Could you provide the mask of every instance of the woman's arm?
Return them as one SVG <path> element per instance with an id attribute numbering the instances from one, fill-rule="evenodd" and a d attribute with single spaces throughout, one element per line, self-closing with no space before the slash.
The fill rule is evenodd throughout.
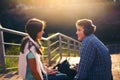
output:
<path id="1" fill-rule="evenodd" d="M 36 61 L 35 58 L 31 58 L 33 59 L 28 59 L 28 63 L 30 68 L 31 73 L 35 79 L 36 80 L 43 80 L 42 74 L 40 70 L 40 75 L 37 69 Z"/>

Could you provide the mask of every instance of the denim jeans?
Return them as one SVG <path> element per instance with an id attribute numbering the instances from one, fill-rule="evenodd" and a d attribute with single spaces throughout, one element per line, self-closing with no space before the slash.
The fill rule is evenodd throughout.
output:
<path id="1" fill-rule="evenodd" d="M 48 80 L 70 80 L 68 76 L 65 74 L 59 72 L 55 75 L 48 75 Z"/>

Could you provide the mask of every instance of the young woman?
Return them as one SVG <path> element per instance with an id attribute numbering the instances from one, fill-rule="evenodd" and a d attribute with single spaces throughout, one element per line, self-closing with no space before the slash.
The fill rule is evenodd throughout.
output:
<path id="1" fill-rule="evenodd" d="M 51 69 L 49 69 L 42 64 L 40 57 L 42 54 L 42 48 L 41 43 L 40 41 L 44 32 L 45 24 L 45 22 L 41 20 L 34 18 L 27 21 L 29 22 L 26 23 L 25 30 L 27 34 L 28 32 L 28 35 L 24 37 L 22 42 L 21 45 L 20 51 L 19 62 L 19 74 L 22 78 L 23 77 L 24 80 L 68 80 L 68 78 L 66 74 L 58 73 L 58 71 Z"/>

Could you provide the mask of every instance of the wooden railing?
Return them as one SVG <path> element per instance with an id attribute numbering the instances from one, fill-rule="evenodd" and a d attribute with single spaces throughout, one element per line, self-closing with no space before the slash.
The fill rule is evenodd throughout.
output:
<path id="1" fill-rule="evenodd" d="M 47 44 L 43 47 L 45 47 L 45 54 L 47 54 L 42 57 L 46 57 L 48 60 L 48 64 L 50 65 L 52 64 L 52 60 L 53 61 L 57 60 L 55 59 L 59 57 L 60 61 L 61 60 L 63 56 L 69 57 L 71 56 L 75 56 L 79 54 L 79 50 L 81 46 L 81 43 L 80 42 L 76 40 L 61 33 L 58 33 L 54 34 L 46 38 L 42 37 L 43 45 L 44 43 Z M 3 33 L 5 32 L 11 34 L 13 34 L 21 36 L 26 36 L 27 34 L 23 32 L 18 31 L 5 28 L 3 28 L 0 24 L 0 66 L 3 72 L 4 71 L 8 69 L 13 69 L 11 68 L 6 68 L 5 57 L 17 57 L 20 55 L 6 55 L 5 50 L 5 46 L 3 45 L 11 45 L 20 46 L 20 44 L 14 43 L 12 43 L 4 42 L 4 37 Z"/>

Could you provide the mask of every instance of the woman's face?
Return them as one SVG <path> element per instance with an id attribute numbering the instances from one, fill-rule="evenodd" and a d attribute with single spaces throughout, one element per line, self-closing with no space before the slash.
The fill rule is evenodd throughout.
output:
<path id="1" fill-rule="evenodd" d="M 76 33 L 79 41 L 81 41 L 86 37 L 84 33 L 84 29 L 82 25 L 81 27 L 80 25 L 75 28 L 77 29 Z"/>
<path id="2" fill-rule="evenodd" d="M 37 32 L 37 36 L 36 39 L 40 39 L 41 40 L 43 33 L 44 35 L 44 30 L 40 31 L 38 34 Z"/>

